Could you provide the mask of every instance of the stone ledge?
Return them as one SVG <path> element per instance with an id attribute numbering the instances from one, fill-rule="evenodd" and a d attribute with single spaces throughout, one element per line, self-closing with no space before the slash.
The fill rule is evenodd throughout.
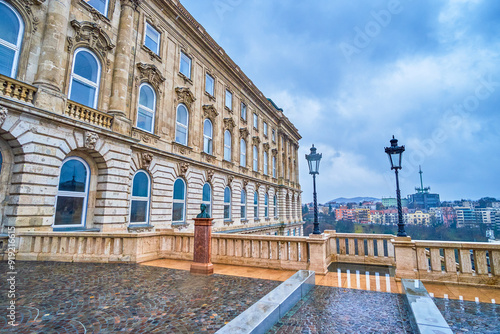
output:
<path id="1" fill-rule="evenodd" d="M 453 334 L 453 333 L 448 324 L 442 315 L 425 288 L 422 282 L 418 280 L 406 279 L 402 279 L 401 282 L 407 304 L 414 321 L 415 329 L 417 333 L 432 333 Z"/>
<path id="2" fill-rule="evenodd" d="M 261 299 L 220 329 L 217 333 L 265 333 L 282 317 L 302 298 L 306 296 L 315 285 L 315 272 L 306 270 L 300 270 Z"/>

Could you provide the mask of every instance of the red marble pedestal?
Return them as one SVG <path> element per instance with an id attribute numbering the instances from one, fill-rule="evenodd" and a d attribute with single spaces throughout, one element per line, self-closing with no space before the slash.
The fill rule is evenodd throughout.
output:
<path id="1" fill-rule="evenodd" d="M 191 264 L 190 271 L 193 274 L 209 275 L 213 274 L 213 265 L 211 262 L 211 234 L 212 222 L 213 218 L 194 218 L 195 222 L 194 239 L 194 252 L 193 263 Z"/>

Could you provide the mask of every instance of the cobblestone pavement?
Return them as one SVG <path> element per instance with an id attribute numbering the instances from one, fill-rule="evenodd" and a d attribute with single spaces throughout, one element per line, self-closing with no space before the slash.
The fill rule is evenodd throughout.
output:
<path id="1" fill-rule="evenodd" d="M 454 333 L 470 333 L 495 334 L 500 333 L 500 305 L 485 303 L 479 303 L 468 301 L 452 300 L 437 298 L 433 300 Z"/>
<path id="2" fill-rule="evenodd" d="M 7 322 L 7 285 L 5 273 L 8 272 L 6 262 L 0 262 L 0 333 L 101 333 L 118 332 L 141 333 L 213 333 L 281 283 L 282 282 L 221 275 L 206 276 L 195 276 L 186 271 L 130 264 L 109 264 L 30 262 L 16 262 L 16 302 L 18 326 L 13 329 Z"/>
<path id="3" fill-rule="evenodd" d="M 277 333 L 284 334 L 298 333 L 302 334 L 313 333 L 412 333 L 410 316 L 404 303 L 403 296 L 398 294 L 320 286 L 316 286 L 310 294 L 296 304 L 267 334 Z"/>

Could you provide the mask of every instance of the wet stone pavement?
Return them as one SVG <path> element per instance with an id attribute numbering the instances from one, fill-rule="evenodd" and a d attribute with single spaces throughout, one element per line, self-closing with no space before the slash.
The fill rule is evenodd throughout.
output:
<path id="1" fill-rule="evenodd" d="M 500 305 L 485 303 L 478 303 L 469 301 L 451 300 L 439 298 L 434 298 L 433 300 L 454 333 L 471 333 L 492 334 L 496 334 L 500 333 Z"/>
<path id="2" fill-rule="evenodd" d="M 221 275 L 195 276 L 186 271 L 130 264 L 104 264 L 37 262 L 17 262 L 16 267 L 16 323 L 19 325 L 14 328 L 7 324 L 7 284 L 5 275 L 0 275 L 0 333 L 101 333 L 118 332 L 141 333 L 213 333 L 280 284 L 282 282 Z M 8 272 L 6 262 L 0 262 L 0 273 Z"/>
<path id="3" fill-rule="evenodd" d="M 270 330 L 267 334 L 295 334 L 322 333 L 326 334 L 335 333 L 413 333 L 409 315 L 402 295 L 397 294 L 350 289 L 321 286 L 317 286 L 310 294 L 300 301 Z"/>

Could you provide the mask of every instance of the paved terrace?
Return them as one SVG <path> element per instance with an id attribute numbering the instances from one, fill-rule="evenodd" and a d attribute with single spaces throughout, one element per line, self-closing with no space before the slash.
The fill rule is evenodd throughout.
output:
<path id="1" fill-rule="evenodd" d="M 17 262 L 17 315 L 19 324 L 13 332 L 20 333 L 66 333 L 115 332 L 120 331 L 138 333 L 156 332 L 161 333 L 213 333 L 293 274 L 296 271 L 276 270 L 215 264 L 215 275 L 208 277 L 191 275 L 188 271 L 191 261 L 158 260 L 140 264 L 109 264 L 30 262 Z M 401 295 L 401 287 L 390 273 L 383 270 L 366 272 L 363 268 L 353 267 L 352 271 L 342 268 L 335 268 L 325 276 L 317 275 L 315 290 L 299 303 L 278 323 L 271 329 L 270 333 L 411 333 L 409 317 Z M 500 291 L 492 288 L 481 288 L 440 284 L 426 284 L 428 291 L 440 298 L 447 294 L 448 299 L 437 299 L 438 306 L 453 329 L 458 332 L 495 333 L 500 327 L 498 306 L 491 303 L 491 299 L 500 300 Z M 0 309 L 6 310 L 6 283 L 4 279 L 0 283 Z M 0 316 L 0 333 L 12 333 L 3 312 Z M 1 262 L 0 267 L 1 272 L 7 272 L 6 262 Z"/>

